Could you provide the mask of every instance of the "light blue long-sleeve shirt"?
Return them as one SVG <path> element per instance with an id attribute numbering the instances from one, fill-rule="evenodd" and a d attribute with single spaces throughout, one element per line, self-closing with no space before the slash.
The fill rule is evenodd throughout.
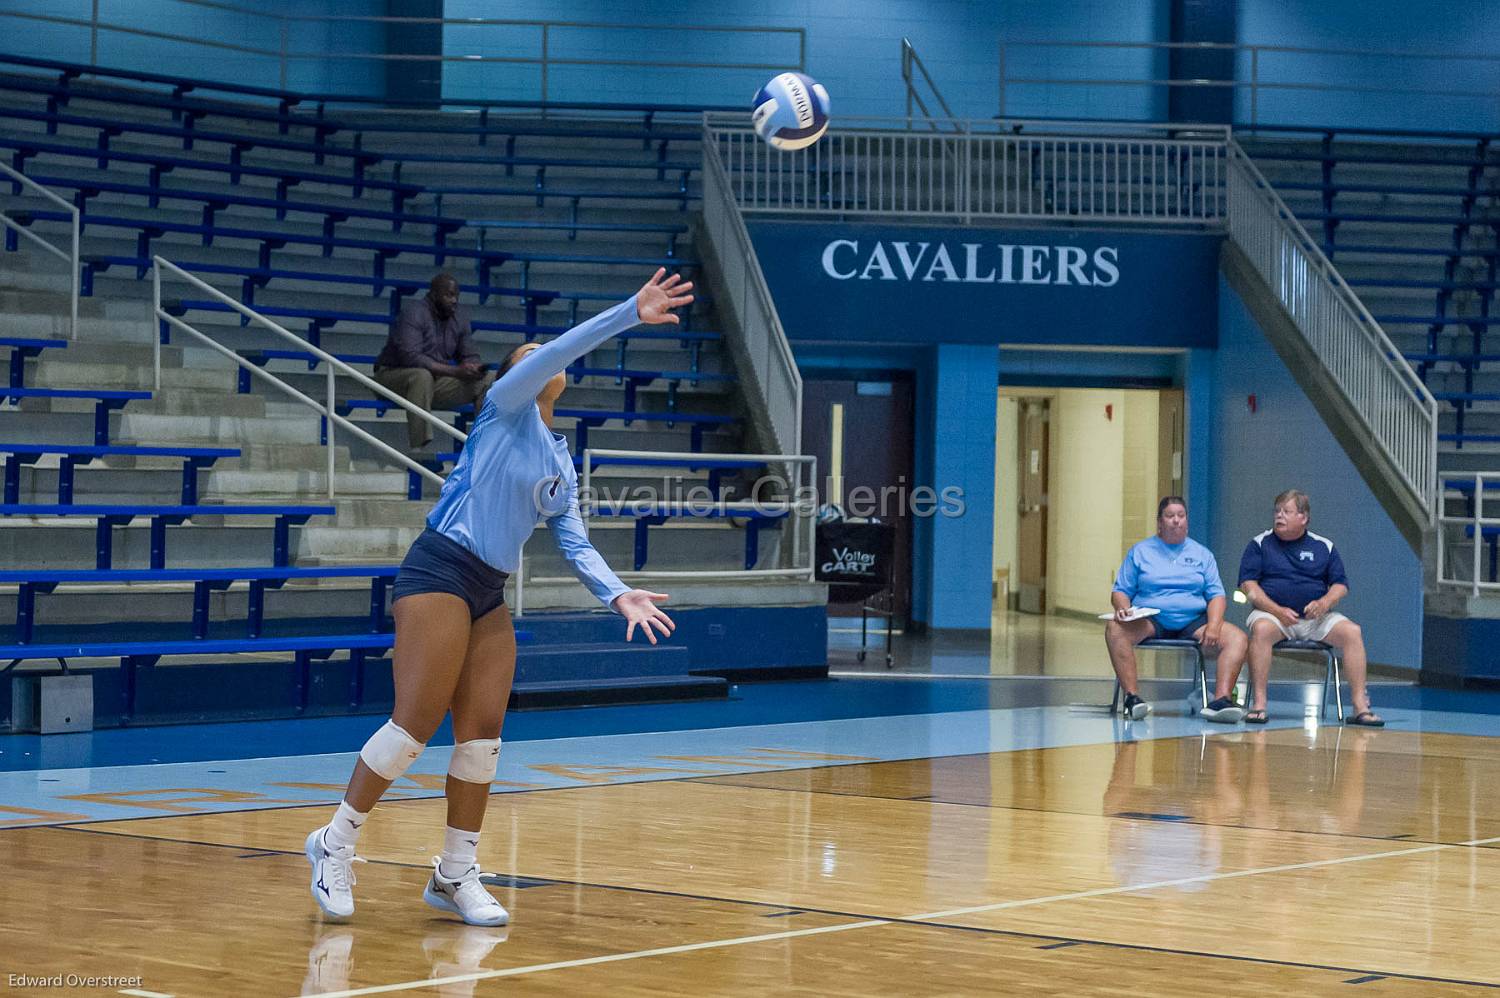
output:
<path id="1" fill-rule="evenodd" d="M 522 547 L 537 525 L 545 520 L 556 544 L 586 588 L 606 606 L 628 590 L 590 543 L 579 512 L 578 477 L 564 437 L 551 431 L 543 421 L 535 399 L 549 379 L 617 334 L 639 324 L 635 296 L 582 323 L 521 359 L 489 390 L 456 465 L 427 520 L 428 526 L 465 547 L 490 566 L 512 574 L 520 569 Z"/>

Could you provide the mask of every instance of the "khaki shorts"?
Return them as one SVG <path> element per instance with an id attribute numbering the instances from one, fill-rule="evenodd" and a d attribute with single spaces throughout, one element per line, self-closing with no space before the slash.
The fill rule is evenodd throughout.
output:
<path id="1" fill-rule="evenodd" d="M 1246 620 L 1246 630 L 1251 631 L 1258 620 L 1266 620 L 1276 625 L 1286 639 L 1310 641 L 1324 641 L 1334 626 L 1348 618 L 1335 611 L 1331 611 L 1316 619 L 1303 619 L 1288 627 L 1271 614 L 1257 609 L 1251 611 Z"/>

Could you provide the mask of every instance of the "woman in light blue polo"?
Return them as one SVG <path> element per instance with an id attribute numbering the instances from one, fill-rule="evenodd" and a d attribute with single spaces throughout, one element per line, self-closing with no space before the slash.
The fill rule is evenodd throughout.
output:
<path id="1" fill-rule="evenodd" d="M 1227 600 L 1215 559 L 1207 548 L 1188 537 L 1186 502 L 1179 496 L 1167 496 L 1158 505 L 1157 534 L 1134 545 L 1126 555 L 1118 571 L 1111 596 L 1115 617 L 1106 626 L 1106 641 L 1113 668 L 1125 696 L 1124 715 L 1139 721 L 1150 713 L 1150 706 L 1139 695 L 1135 645 L 1152 638 L 1190 639 L 1198 642 L 1206 656 L 1218 658 L 1215 699 L 1200 713 L 1208 720 L 1232 724 L 1242 719 L 1245 711 L 1233 701 L 1229 687 L 1244 661 L 1249 644 L 1243 630 L 1224 621 Z M 1159 611 L 1156 615 L 1132 620 L 1131 609 L 1150 608 Z"/>

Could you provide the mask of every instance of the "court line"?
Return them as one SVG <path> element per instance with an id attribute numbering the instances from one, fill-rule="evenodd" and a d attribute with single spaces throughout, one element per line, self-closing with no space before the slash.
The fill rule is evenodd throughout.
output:
<path id="1" fill-rule="evenodd" d="M 756 900 L 578 880 L 516 876 L 520 879 L 538 879 L 538 886 L 579 887 L 759 908 L 773 909 L 782 914 L 813 914 L 867 921 L 876 921 L 898 926 L 928 928 L 1119 949 L 1305 969 L 1358 974 L 1369 973 L 1368 968 L 1321 964 L 1112 941 L 939 921 L 922 921 L 893 916 L 882 917 L 821 907 L 802 907 L 795 912 L 785 911 L 787 905 Z M 67 827 L 63 830 L 153 842 L 228 849 L 244 849 L 248 846 Z M 1500 984 L 1391 971 L 1382 971 L 1389 978 L 1500 989 Z M 371 859 L 371 864 L 396 868 L 427 869 L 425 865 L 392 860 Z M 1444 845 L 1458 845 L 1495 848 L 1496 839 Z M 266 854 L 302 858 L 299 850 L 271 851 Z"/>
<path id="2" fill-rule="evenodd" d="M 842 924 L 739 937 L 542 964 L 527 965 L 439 978 L 433 978 L 326 993 L 321 998 L 346 998 L 428 988 L 638 959 L 835 933 L 902 923 L 926 923 L 936 919 L 1074 900 L 1138 892 L 1196 883 L 1202 883 L 1428 853 L 1500 842 L 1500 836 L 1454 844 L 1427 845 L 1414 848 L 1200 876 L 988 904 L 896 918 L 877 918 Z"/>

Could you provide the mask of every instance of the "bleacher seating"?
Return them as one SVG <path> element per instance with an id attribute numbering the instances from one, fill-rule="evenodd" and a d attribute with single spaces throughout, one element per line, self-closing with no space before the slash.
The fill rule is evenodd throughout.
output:
<path id="1" fill-rule="evenodd" d="M 386 326 L 406 297 L 423 293 L 434 268 L 470 262 L 461 290 L 487 361 L 521 342 L 554 336 L 638 287 L 644 269 L 697 267 L 682 214 L 696 199 L 698 127 L 656 120 L 684 108 L 576 105 L 600 120 L 537 119 L 497 100 L 473 116 L 379 117 L 319 96 L 0 56 L 0 145 L 16 168 L 65 194 L 82 212 L 84 293 L 105 305 L 147 299 L 153 254 L 163 255 L 358 368 L 371 363 Z M 24 562 L 0 573 L 18 600 L 12 659 L 119 658 L 129 693 L 120 715 L 131 718 L 137 670 L 163 655 L 287 653 L 297 657 L 300 708 L 306 707 L 310 662 L 342 649 L 355 658 L 348 703 L 361 706 L 364 658 L 388 647 L 388 584 L 400 555 L 422 526 L 422 504 L 386 502 L 395 472 L 372 450 L 342 433 L 332 482 L 314 418 L 255 388 L 244 370 L 234 395 L 210 387 L 205 350 L 161 332 L 162 391 L 147 392 L 150 348 L 107 308 L 88 310 L 74 343 L 22 334 L 40 324 L 23 319 L 4 340 L 12 359 L 6 433 L 6 488 L 0 526 L 95 520 L 93 569 L 74 545 L 41 554 L 41 530 L 0 531 Z M 702 452 L 705 458 L 663 470 L 718 479 L 745 431 L 706 286 L 678 328 L 634 330 L 571 369 L 573 387 L 556 416 L 576 447 Z M 606 649 L 595 638 L 557 656 L 527 656 L 515 684 L 519 700 L 540 704 L 588 702 L 590 688 L 615 697 L 724 696 L 724 681 L 683 675 L 691 664 L 684 648 Z M 646 530 L 656 533 L 655 564 L 691 568 L 759 564 L 765 531 L 788 514 L 653 509 L 605 511 L 594 524 L 600 549 L 647 564 Z M 164 287 L 167 309 L 291 384 L 325 380 L 318 359 L 248 325 L 227 304 Z M 137 607 L 167 633 L 191 634 L 191 640 L 37 640 L 36 595 L 56 591 L 46 609 L 54 623 L 83 618 L 99 592 L 125 601 L 105 611 L 122 624 Z M 404 440 L 403 419 L 381 419 L 391 406 L 338 374 L 338 411 L 387 441 Z M 41 232 L 60 232 L 70 218 L 12 188 L 8 216 Z M 589 606 L 578 586 L 527 585 L 528 603 Z M 92 445 L 59 436 L 78 421 L 40 422 L 82 406 L 95 412 Z M 286 621 L 268 621 L 265 593 L 298 582 Z M 129 557 L 118 556 L 115 527 L 149 522 L 149 554 L 130 534 Z M 141 602 L 162 587 L 192 589 L 191 621 L 167 601 Z M 355 616 L 369 625 L 320 636 L 284 633 Z M 265 518 L 273 521 L 269 566 L 253 557 Z M 559 558 L 532 545 L 543 578 L 563 574 Z M 46 276 L 22 276 L 21 293 L 50 288 Z M 225 547 L 231 520 L 251 525 Z M 167 473 L 181 502 L 162 501 Z M 172 567 L 167 568 L 166 527 L 173 526 Z M 337 483 L 338 502 L 313 505 Z M 247 586 L 246 605 L 224 601 Z M 151 501 L 120 501 L 145 488 Z M 461 429 L 473 411 L 451 414 Z M 11 235 L 6 250 L 26 253 Z"/>
<path id="2" fill-rule="evenodd" d="M 1489 371 L 1497 356 L 1488 346 L 1492 327 L 1500 325 L 1492 311 L 1495 302 L 1500 214 L 1494 212 L 1500 157 L 1495 135 L 1366 129 L 1279 127 L 1263 128 L 1246 140 L 1248 149 L 1305 226 L 1320 236 L 1324 249 L 1441 404 L 1442 427 L 1439 438 L 1446 452 L 1499 441 L 1500 383 Z"/>

